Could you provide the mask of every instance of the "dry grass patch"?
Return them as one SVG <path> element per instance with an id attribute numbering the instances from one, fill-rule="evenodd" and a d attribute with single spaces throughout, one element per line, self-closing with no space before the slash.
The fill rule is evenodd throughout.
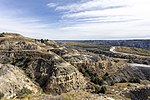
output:
<path id="1" fill-rule="evenodd" d="M 150 50 L 142 49 L 141 48 L 129 47 L 117 46 L 115 49 L 116 51 L 121 52 L 132 54 L 134 54 L 144 56 L 150 56 Z"/>

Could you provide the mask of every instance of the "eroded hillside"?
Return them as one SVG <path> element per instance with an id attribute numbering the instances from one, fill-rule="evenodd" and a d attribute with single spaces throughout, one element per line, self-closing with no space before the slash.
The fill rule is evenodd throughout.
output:
<path id="1" fill-rule="evenodd" d="M 88 100 L 85 98 L 90 98 L 90 100 L 106 100 L 113 100 L 113 96 L 115 95 L 115 92 L 110 92 L 117 83 L 127 83 L 132 84 L 128 87 L 130 88 L 126 87 L 128 91 L 122 92 L 120 91 L 116 99 L 121 98 L 125 100 L 130 98 L 132 96 L 121 95 L 125 93 L 130 95 L 129 91 L 134 89 L 133 84 L 137 85 L 136 89 L 137 88 L 146 86 L 140 83 L 146 80 L 148 85 L 149 82 L 146 76 L 139 68 L 133 67 L 128 64 L 128 59 L 126 60 L 118 58 L 110 57 L 104 54 L 98 54 L 92 51 L 92 52 L 87 49 L 75 48 L 71 46 L 62 43 L 58 43 L 53 41 L 40 39 L 42 40 L 33 39 L 24 37 L 21 35 L 13 33 L 4 33 L 0 35 L 0 62 L 2 67 L 0 67 L 0 85 L 1 85 L 0 89 L 1 97 L 8 98 L 19 98 L 17 93 L 23 89 L 28 89 L 28 95 L 32 93 L 33 97 L 31 100 L 36 98 L 37 100 L 41 98 L 46 100 L 55 99 L 63 99 L 70 98 L 69 100 L 75 99 L 79 100 L 78 95 L 80 94 L 79 98 L 83 98 L 83 100 Z M 8 83 L 9 89 L 7 86 Z M 56 97 L 53 95 L 57 95 Z"/>

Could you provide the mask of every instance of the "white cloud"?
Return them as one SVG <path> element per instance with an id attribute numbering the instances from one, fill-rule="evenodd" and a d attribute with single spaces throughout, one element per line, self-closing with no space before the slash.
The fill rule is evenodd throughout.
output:
<path id="1" fill-rule="evenodd" d="M 54 33 L 54 31 L 52 25 L 46 24 L 41 21 L 38 19 L 30 17 L 18 17 L 18 15 L 21 15 L 23 11 L 14 9 L 12 10 L 9 9 L 9 10 L 2 8 L 0 8 L 1 12 L 0 13 L 0 32 L 14 32 L 23 34 L 23 35 L 35 38 L 46 38 L 50 37 L 49 34 Z"/>
<path id="2" fill-rule="evenodd" d="M 67 32 L 68 33 L 66 37 L 70 37 L 69 36 L 71 37 L 67 39 L 72 39 L 72 37 L 75 39 L 99 39 L 97 40 L 102 39 L 130 39 L 139 38 L 137 39 L 144 38 L 150 38 L 149 30 L 145 30 L 149 28 L 144 29 L 146 28 L 144 27 L 145 28 L 135 27 L 135 25 L 137 25 L 141 22 L 127 22 L 123 23 L 104 23 L 100 24 L 98 23 L 82 24 L 78 24 L 71 26 L 65 27 L 61 29 L 63 32 Z"/>
<path id="3" fill-rule="evenodd" d="M 96 16 L 96 18 L 100 18 L 101 16 L 105 16 L 111 18 L 111 20 L 115 19 L 117 15 L 118 18 L 120 18 L 125 15 L 128 20 L 132 15 L 132 20 L 134 16 L 135 19 L 145 19 L 142 17 L 146 17 L 148 11 L 149 13 L 150 11 L 148 10 L 150 1 L 146 0 L 87 0 L 89 1 L 80 2 L 66 5 L 60 6 L 56 6 L 56 8 L 55 9 L 61 12 L 63 12 L 62 18 L 63 18 L 62 20 L 70 19 L 75 20 L 73 19 L 78 19 L 93 18 L 94 16 L 94 20 Z M 116 16 L 115 17 L 111 17 L 114 16 Z M 125 17 L 122 18 L 125 19 Z"/>
<path id="4" fill-rule="evenodd" d="M 103 10 L 99 10 L 85 11 L 77 13 L 73 13 L 65 14 L 64 13 L 63 18 L 88 18 L 86 17 L 90 18 L 88 17 L 94 17 L 107 16 L 105 17 L 110 16 L 125 16 L 133 14 L 128 10 L 131 8 L 118 8 L 117 10 L 115 9 Z"/>
<path id="5" fill-rule="evenodd" d="M 0 7 L 0 30 L 3 31 L 7 31 L 23 33 L 23 35 L 26 35 L 32 37 L 39 38 L 60 39 L 119 39 L 140 38 L 150 38 L 150 33 L 149 35 L 150 29 L 149 27 L 150 23 L 150 8 L 149 3 L 150 5 L 150 0 L 81 0 L 81 2 L 73 3 L 68 5 L 66 1 L 65 4 L 54 3 L 50 3 L 46 5 L 51 9 L 55 9 L 54 10 L 53 14 L 58 13 L 60 13 L 56 15 L 62 15 L 59 17 L 61 17 L 59 21 L 58 20 L 58 25 L 53 25 L 52 23 L 48 24 L 43 23 L 42 21 L 38 19 L 33 17 L 24 18 L 17 17 L 26 12 L 16 9 L 8 10 L 5 8 Z"/>
<path id="6" fill-rule="evenodd" d="M 116 7 L 126 6 L 125 1 L 123 0 L 88 0 L 90 1 L 75 3 L 70 5 L 69 3 L 69 5 L 61 6 L 56 7 L 56 10 L 64 11 L 73 12 L 85 11 L 95 9 L 100 9 L 115 8 L 115 7 L 118 8 Z"/>
<path id="7" fill-rule="evenodd" d="M 73 35 L 73 38 L 78 39 L 106 39 L 118 39 L 139 38 L 150 38 L 150 33 L 149 35 L 150 30 L 148 26 L 149 24 L 150 26 L 150 9 L 150 5 L 149 7 L 150 1 L 148 0 L 89 0 L 85 0 L 85 1 L 62 6 L 58 6 L 54 9 L 63 13 L 61 23 L 65 24 L 64 25 L 60 30 L 64 31 L 68 36 L 68 37 L 72 35 Z"/>
<path id="8" fill-rule="evenodd" d="M 65 22 L 73 24 L 81 23 L 98 22 L 96 23 L 109 22 L 120 22 L 131 21 L 139 19 L 138 17 L 133 15 L 133 12 L 129 9 L 132 9 L 131 4 L 132 6 L 133 2 L 129 2 L 129 0 L 96 0 L 83 0 L 83 1 L 76 3 L 66 5 L 58 6 L 55 7 L 55 10 L 62 12 L 63 12 L 62 18 L 61 22 Z"/>
<path id="9" fill-rule="evenodd" d="M 46 5 L 50 8 L 53 8 L 57 6 L 59 4 L 53 3 L 49 3 Z"/>

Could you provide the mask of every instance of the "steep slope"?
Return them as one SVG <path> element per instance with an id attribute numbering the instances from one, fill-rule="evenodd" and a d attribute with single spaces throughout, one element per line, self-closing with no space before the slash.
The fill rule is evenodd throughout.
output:
<path id="1" fill-rule="evenodd" d="M 65 99 L 65 97 L 75 99 L 77 96 L 83 98 L 83 100 L 86 100 L 86 98 L 94 98 L 98 100 L 101 99 L 103 100 L 105 95 L 104 96 L 98 93 L 107 93 L 107 87 L 112 86 L 116 83 L 129 82 L 134 82 L 139 84 L 141 80 L 147 80 L 147 78 L 142 71 L 135 67 L 133 67 L 128 64 L 130 56 L 126 57 L 118 54 L 117 57 L 114 57 L 115 53 L 108 52 L 107 54 L 113 56 L 108 56 L 104 54 L 101 54 L 89 51 L 88 45 L 84 46 L 84 44 L 81 46 L 85 47 L 83 49 L 65 45 L 62 43 L 58 43 L 53 41 L 40 39 L 42 40 L 33 39 L 24 37 L 18 34 L 10 33 L 0 34 L 0 62 L 2 65 L 7 67 L 2 67 L 2 73 L 6 69 L 7 74 L 1 77 L 2 82 L 6 83 L 8 78 L 10 80 L 10 84 L 18 85 L 18 87 L 16 88 L 9 86 L 10 88 L 5 87 L 4 84 L 2 84 L 4 88 L 0 87 L 0 92 L 4 93 L 9 95 L 3 95 L 8 98 L 12 97 L 16 95 L 17 91 L 22 91 L 22 89 L 29 87 L 29 90 L 33 90 L 33 93 L 37 94 L 35 89 L 41 88 L 45 94 L 39 95 L 34 95 L 32 99 L 38 100 L 38 99 L 42 98 L 43 100 L 52 99 L 56 100 L 61 98 Z M 48 95 L 50 94 L 55 95 L 60 95 L 55 97 Z M 120 59 L 118 56 L 120 56 L 126 59 Z M 25 79 L 29 79 L 28 83 L 26 83 Z M 107 47 L 102 49 L 104 50 L 110 48 Z M 145 58 L 142 58 L 142 61 L 145 61 Z M 135 59 L 135 56 L 130 58 Z M 90 46 L 92 49 L 93 47 L 91 44 Z M 97 47 L 95 44 L 93 48 Z M 14 92 L 8 92 L 12 90 Z M 18 76 L 16 76 L 18 72 Z M 85 95 L 88 94 L 89 96 Z M 98 47 L 101 48 L 101 46 Z"/>
<path id="2" fill-rule="evenodd" d="M 6 65 L 0 64 L 0 93 L 5 94 L 2 96 L 9 98 L 17 96 L 20 90 L 21 91 L 23 89 L 29 89 L 29 91 L 32 91 L 34 93 L 38 93 L 40 89 L 40 88 L 33 83 L 24 73 L 24 72 L 17 67 L 12 65 L 8 65 L 10 64 Z"/>
<path id="3" fill-rule="evenodd" d="M 135 67 L 130 67 L 132 66 L 128 65 L 126 61 L 120 59 L 116 59 L 103 56 L 100 56 L 96 54 L 84 51 L 85 50 L 79 50 L 81 51 L 71 48 L 63 48 L 58 47 L 58 48 L 51 49 L 52 52 L 54 52 L 59 55 L 68 62 L 69 62 L 73 65 L 86 77 L 91 81 L 93 82 L 93 77 L 96 77 L 98 81 L 99 79 L 100 81 L 100 83 L 95 83 L 101 85 L 105 84 L 110 85 L 114 83 L 120 82 L 124 80 L 126 81 L 130 81 L 130 80 L 135 78 L 145 80 L 146 78 L 143 73 L 139 69 Z"/>
<path id="4" fill-rule="evenodd" d="M 9 63 L 13 65 L 17 66 L 23 69 L 28 77 L 37 82 L 43 89 L 46 93 L 59 94 L 63 92 L 67 92 L 73 90 L 85 88 L 86 84 L 86 82 L 84 78 L 80 72 L 73 66 L 67 62 L 62 58 L 56 54 L 47 50 L 47 48 L 51 48 L 53 47 L 48 45 L 52 44 L 55 48 L 54 42 L 50 41 L 46 43 L 38 42 L 38 41 L 26 38 L 23 37 L 19 35 L 19 36 L 9 34 L 4 34 L 4 37 L 0 38 L 1 39 L 0 46 L 2 50 L 0 52 L 1 58 L 0 62 L 3 63 Z M 15 38 L 18 36 L 19 40 Z"/>

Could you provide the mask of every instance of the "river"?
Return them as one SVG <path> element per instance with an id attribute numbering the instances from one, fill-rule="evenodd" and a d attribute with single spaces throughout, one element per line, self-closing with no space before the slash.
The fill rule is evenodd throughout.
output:
<path id="1" fill-rule="evenodd" d="M 135 63 L 129 63 L 127 64 L 133 67 L 141 67 L 139 68 L 144 67 L 145 67 L 149 69 L 150 69 L 150 65 L 147 65 Z M 115 51 L 115 47 L 114 46 L 110 48 L 110 50 L 111 52 L 120 54 L 125 55 L 131 55 L 140 56 L 138 55 L 132 54 L 121 52 L 119 52 Z"/>

